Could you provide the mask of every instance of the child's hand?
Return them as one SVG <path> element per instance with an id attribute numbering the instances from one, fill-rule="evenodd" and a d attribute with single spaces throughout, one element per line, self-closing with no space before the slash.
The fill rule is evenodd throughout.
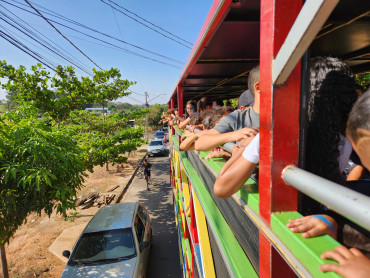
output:
<path id="1" fill-rule="evenodd" d="M 338 246 L 333 250 L 325 251 L 321 256 L 322 259 L 332 259 L 338 262 L 339 265 L 335 264 L 327 263 L 320 266 L 318 270 L 326 272 L 329 271 L 335 272 L 342 276 L 346 278 L 364 278 L 369 277 L 370 269 L 370 260 L 365 257 L 358 249 L 354 248 L 348 249 L 343 246 Z"/>
<path id="2" fill-rule="evenodd" d="M 210 153 L 205 157 L 205 159 L 216 158 L 220 157 L 222 156 L 220 151 L 214 151 Z"/>
<path id="3" fill-rule="evenodd" d="M 287 226 L 292 232 L 297 233 L 303 233 L 302 236 L 306 238 L 310 238 L 324 234 L 328 234 L 335 239 L 337 230 L 337 224 L 333 218 L 327 215 L 313 215 L 294 219 L 289 219 Z"/>

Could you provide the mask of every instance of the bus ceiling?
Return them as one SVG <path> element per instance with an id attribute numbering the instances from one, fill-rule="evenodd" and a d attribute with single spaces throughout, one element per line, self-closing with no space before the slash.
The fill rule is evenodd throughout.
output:
<path id="1" fill-rule="evenodd" d="M 172 96 L 177 107 L 177 90 L 182 90 L 184 103 L 191 99 L 198 99 L 203 96 L 209 96 L 215 99 L 224 99 L 237 98 L 247 87 L 248 71 L 259 63 L 260 47 L 264 47 L 260 43 L 260 0 L 237 1 L 215 0 L 185 66 Z M 370 0 L 342 0 L 334 5 L 334 9 L 312 42 L 309 48 L 310 56 L 331 56 L 340 58 L 351 67 L 354 73 L 370 72 Z"/>

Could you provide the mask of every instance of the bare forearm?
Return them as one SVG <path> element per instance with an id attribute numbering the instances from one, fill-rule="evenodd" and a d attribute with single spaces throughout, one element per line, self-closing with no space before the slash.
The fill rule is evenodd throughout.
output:
<path id="1" fill-rule="evenodd" d="M 248 179 L 253 172 L 256 166 L 256 164 L 250 162 L 245 159 L 240 155 L 239 158 L 230 163 L 229 167 L 221 173 L 221 170 L 217 177 L 216 181 L 214 185 L 214 191 L 215 195 L 221 198 L 227 198 L 231 196 L 239 190 L 244 184 Z M 230 167 L 231 164 L 234 167 Z M 225 163 L 224 167 L 227 165 Z"/>
<path id="2" fill-rule="evenodd" d="M 190 150 L 194 150 L 194 142 L 198 139 L 198 135 L 196 134 L 192 134 L 192 135 L 188 137 L 183 141 L 182 142 L 179 147 L 181 151 Z"/>
<path id="3" fill-rule="evenodd" d="M 213 149 L 219 146 L 224 144 L 224 143 L 228 142 L 229 138 L 228 133 L 223 133 L 225 134 L 206 134 L 199 138 L 195 144 L 195 149 L 198 151 L 208 151 Z"/>

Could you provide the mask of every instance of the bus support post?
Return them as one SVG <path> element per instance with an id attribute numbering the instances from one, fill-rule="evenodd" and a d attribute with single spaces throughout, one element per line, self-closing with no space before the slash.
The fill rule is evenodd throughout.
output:
<path id="1" fill-rule="evenodd" d="M 300 79 L 300 62 L 294 69 L 286 83 L 280 87 L 273 87 L 272 82 L 272 64 L 289 31 L 302 7 L 302 1 L 276 0 L 261 0 L 261 18 L 260 45 L 265 46 L 260 48 L 260 92 L 262 101 L 260 108 L 260 131 L 261 135 L 260 150 L 259 186 L 260 202 L 260 215 L 269 226 L 272 213 L 280 211 L 293 211 L 297 209 L 297 191 L 285 185 L 281 177 L 281 173 L 284 167 L 289 164 L 297 165 L 298 160 L 299 134 Z M 260 231 L 260 277 L 295 277 L 294 273 L 262 233 Z"/>

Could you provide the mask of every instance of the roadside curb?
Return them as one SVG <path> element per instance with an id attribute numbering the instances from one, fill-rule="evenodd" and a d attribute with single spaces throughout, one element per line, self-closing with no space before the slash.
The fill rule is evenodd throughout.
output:
<path id="1" fill-rule="evenodd" d="M 137 166 L 134 172 L 129 180 L 126 185 L 121 192 L 115 202 L 115 204 L 119 203 L 122 199 L 124 195 L 127 191 L 131 184 L 139 169 L 143 163 L 143 162 L 147 157 L 147 153 L 146 153 L 141 160 Z"/>

